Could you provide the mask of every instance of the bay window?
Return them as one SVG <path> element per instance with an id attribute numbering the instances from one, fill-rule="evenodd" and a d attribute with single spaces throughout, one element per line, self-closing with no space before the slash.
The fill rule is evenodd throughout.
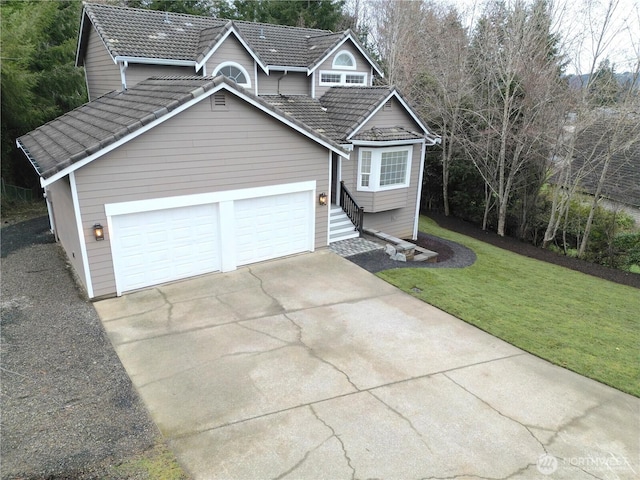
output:
<path id="1" fill-rule="evenodd" d="M 358 179 L 357 190 L 364 191 L 374 191 L 389 190 L 399 188 L 405 188 L 409 186 L 411 165 L 412 149 L 411 145 L 401 147 L 377 148 L 362 148 L 359 150 L 358 173 Z"/>

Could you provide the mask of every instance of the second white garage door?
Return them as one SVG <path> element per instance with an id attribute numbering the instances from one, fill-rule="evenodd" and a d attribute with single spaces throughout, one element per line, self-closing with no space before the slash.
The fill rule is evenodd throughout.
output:
<path id="1" fill-rule="evenodd" d="M 236 264 L 239 266 L 311 250 L 313 249 L 312 228 L 313 215 L 312 208 L 313 204 L 312 193 L 307 191 L 240 200 L 234 201 L 234 206 L 236 233 Z"/>

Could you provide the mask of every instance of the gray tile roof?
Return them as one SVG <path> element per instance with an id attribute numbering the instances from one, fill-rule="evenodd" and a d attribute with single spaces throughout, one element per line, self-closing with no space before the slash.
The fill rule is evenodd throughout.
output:
<path id="1" fill-rule="evenodd" d="M 270 104 L 279 109 L 303 122 L 315 131 L 321 133 L 338 142 L 344 139 L 336 131 L 326 110 L 318 100 L 304 95 L 292 95 L 288 96 L 280 95 L 264 95 L 260 97 Z"/>
<path id="2" fill-rule="evenodd" d="M 215 43 L 231 26 L 235 27 L 245 41 L 264 65 L 311 68 L 324 58 L 328 52 L 348 35 L 348 31 L 337 33 L 324 30 L 239 21 L 230 21 L 216 18 L 98 4 L 85 4 L 85 12 L 99 33 L 112 56 L 118 56 L 192 62 L 200 62 Z M 78 54 L 78 63 L 82 65 L 90 24 L 85 19 Z"/>
<path id="3" fill-rule="evenodd" d="M 300 101 L 293 110 L 301 112 L 309 110 L 308 114 L 302 115 L 310 124 L 303 123 L 299 118 L 285 113 L 290 107 L 281 109 L 274 103 L 269 103 L 238 86 L 235 82 L 221 76 L 215 78 L 196 76 L 184 77 L 157 77 L 146 80 L 123 92 L 112 92 L 90 102 L 46 124 L 19 138 L 17 142 L 42 178 L 48 178 L 114 143 L 157 119 L 161 118 L 187 102 L 222 84 L 231 90 L 237 90 L 256 101 L 263 107 L 285 117 L 304 131 L 338 149 L 342 148 L 322 129 L 330 127 L 319 117 L 311 114 L 313 101 L 309 102 Z"/>
<path id="4" fill-rule="evenodd" d="M 384 86 L 378 87 L 334 87 L 330 89 L 320 98 L 320 102 L 327 110 L 332 123 L 340 136 L 344 139 L 350 134 L 395 90 L 392 87 Z"/>

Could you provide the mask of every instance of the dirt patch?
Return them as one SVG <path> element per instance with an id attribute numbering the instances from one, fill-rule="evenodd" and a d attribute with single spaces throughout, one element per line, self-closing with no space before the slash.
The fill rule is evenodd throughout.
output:
<path id="1" fill-rule="evenodd" d="M 430 236 L 427 236 L 419 231 L 417 240 L 414 243 L 419 246 L 431 251 L 439 253 L 436 259 L 437 263 L 441 263 L 450 260 L 454 255 L 454 251 L 450 246 L 443 242 L 437 239 Z"/>
<path id="2" fill-rule="evenodd" d="M 640 275 L 615 269 L 559 254 L 535 246 L 511 237 L 500 237 L 496 233 L 482 230 L 478 225 L 452 217 L 447 217 L 440 214 L 430 213 L 429 216 L 439 225 L 444 228 L 485 242 L 498 247 L 532 258 L 561 266 L 620 284 L 640 288 Z M 434 248 L 424 247 L 441 253 L 435 245 Z"/>

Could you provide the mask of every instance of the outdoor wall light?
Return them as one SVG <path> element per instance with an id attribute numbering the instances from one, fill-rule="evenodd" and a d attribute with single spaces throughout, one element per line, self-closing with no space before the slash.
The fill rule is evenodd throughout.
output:
<path id="1" fill-rule="evenodd" d="M 327 194 L 323 192 L 319 196 L 319 204 L 323 206 L 326 205 L 327 205 L 327 201 L 328 199 Z"/>
<path id="2" fill-rule="evenodd" d="M 93 231 L 96 241 L 104 240 L 104 230 L 101 224 L 97 223 L 93 226 Z"/>

